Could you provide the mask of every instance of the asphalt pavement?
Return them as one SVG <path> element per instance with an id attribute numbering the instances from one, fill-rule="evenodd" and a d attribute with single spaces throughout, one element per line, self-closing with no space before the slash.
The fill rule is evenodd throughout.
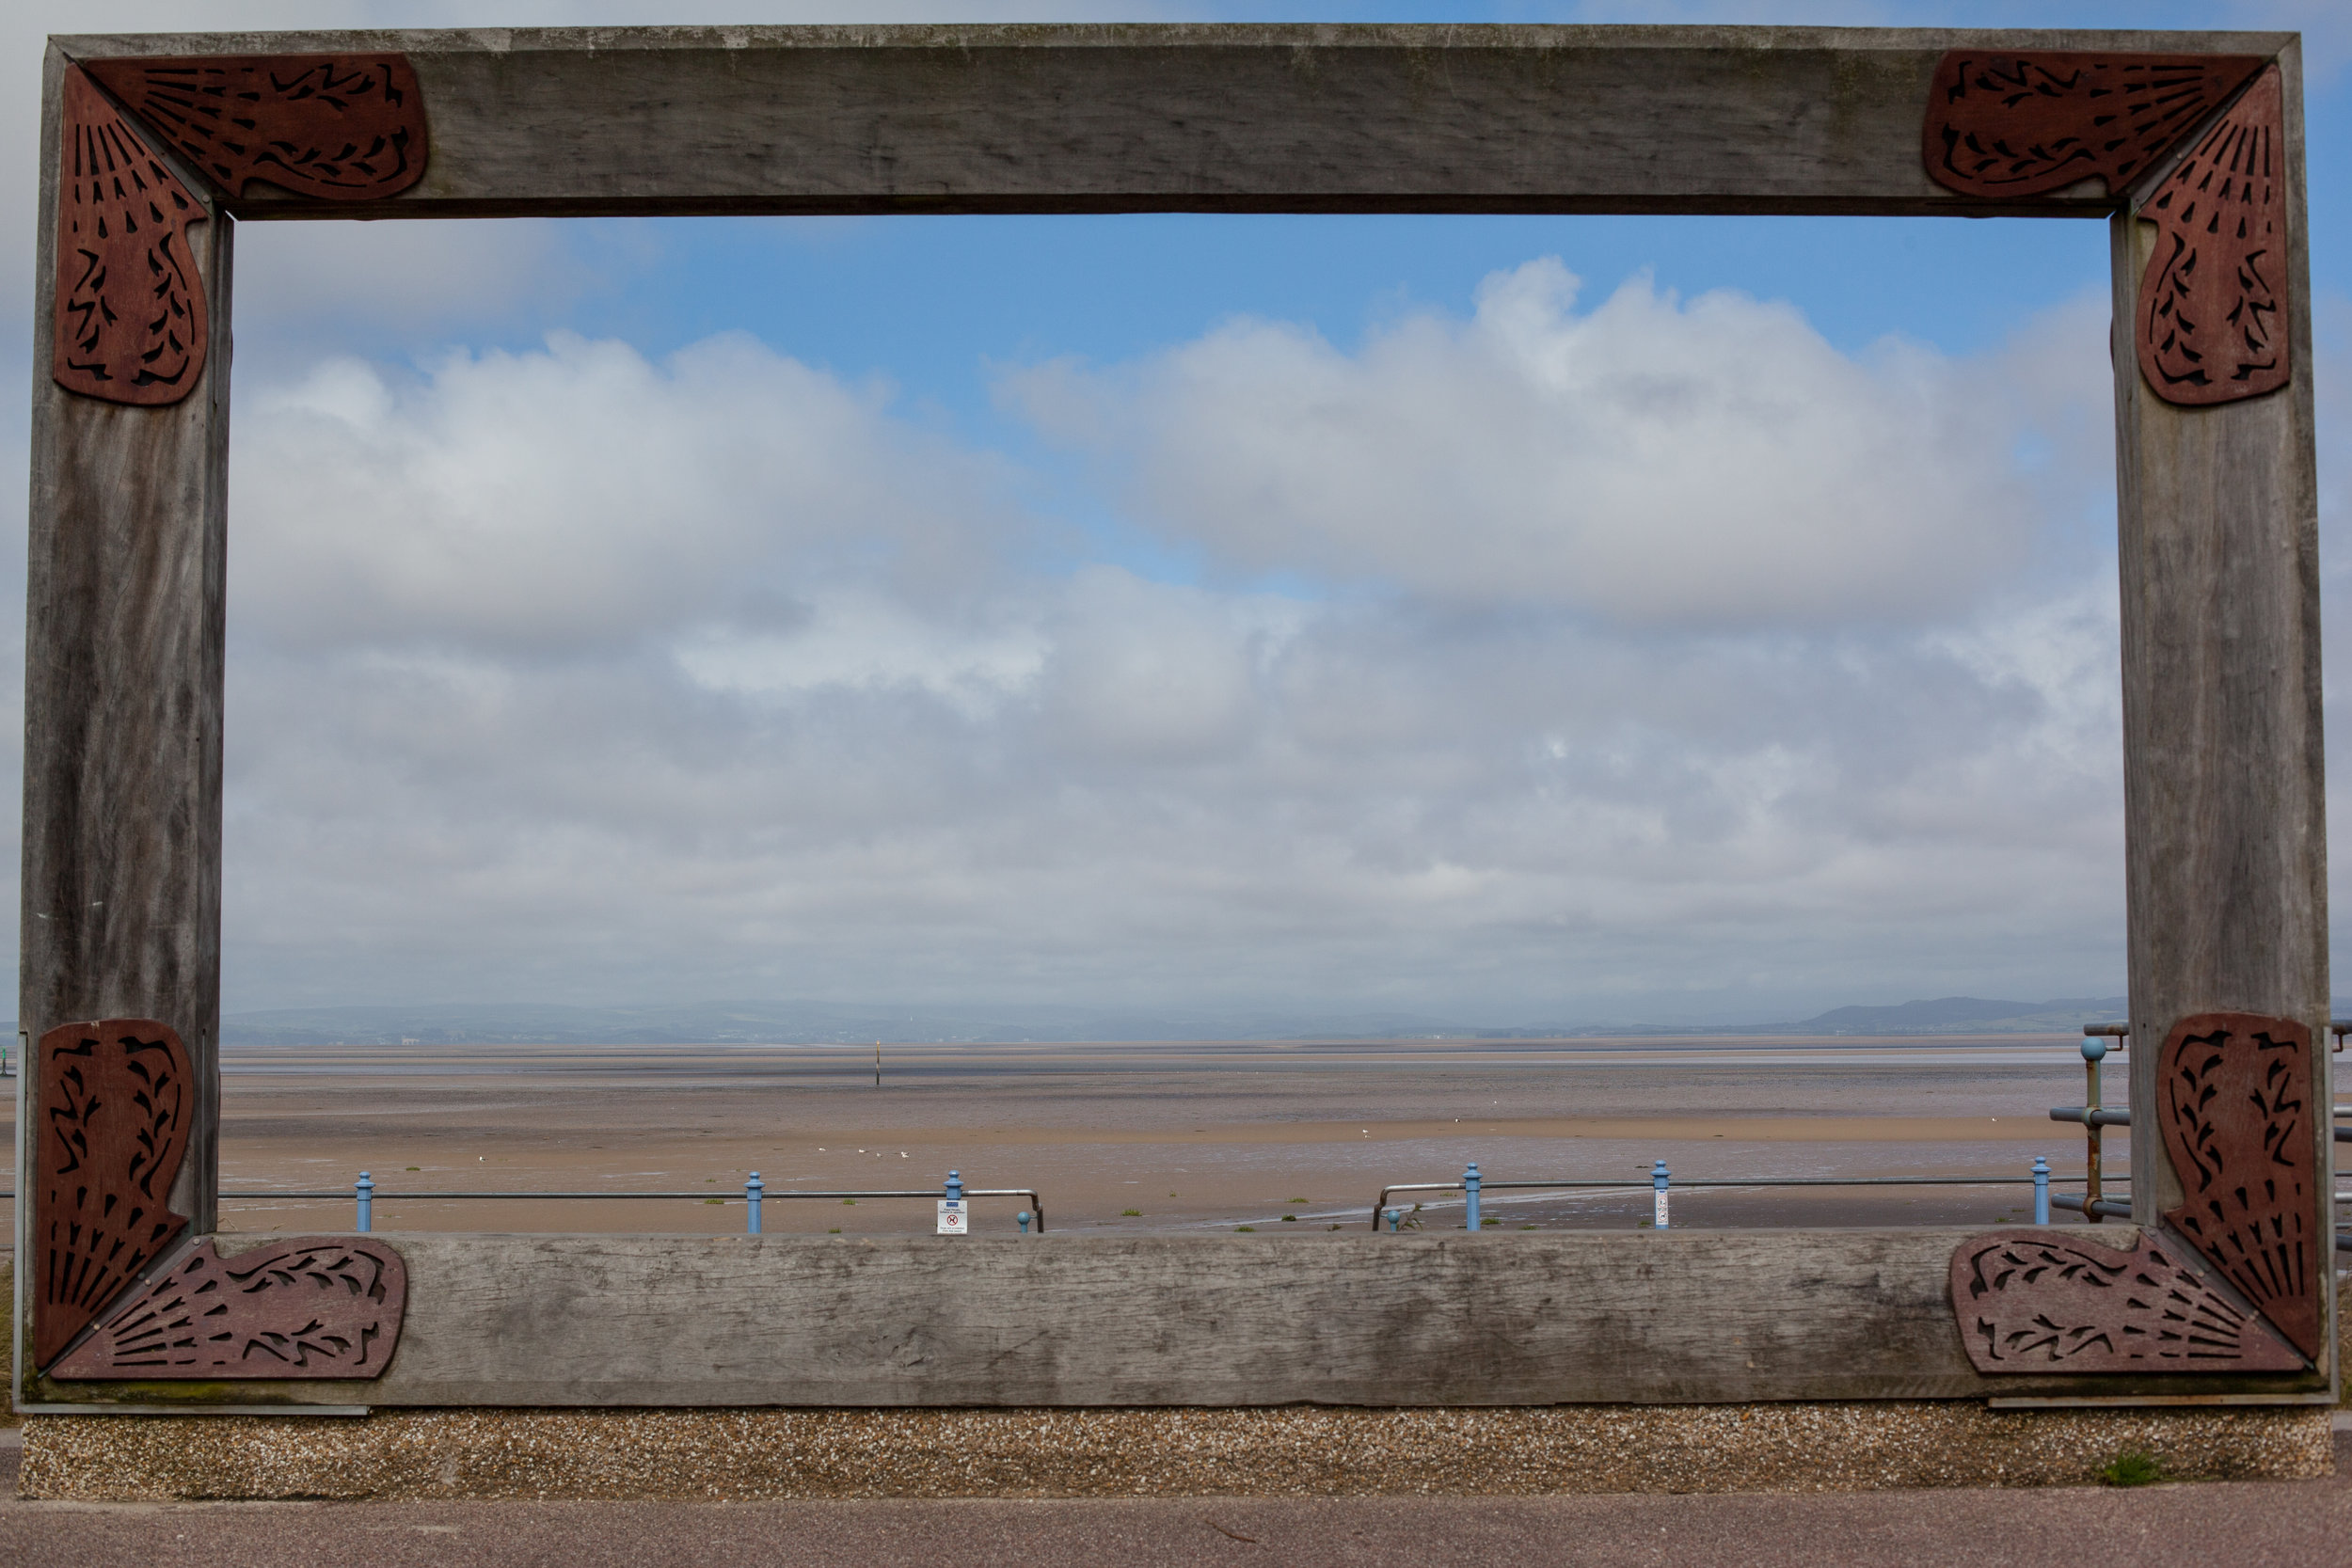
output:
<path id="1" fill-rule="evenodd" d="M 1829 1565 L 1950 1562 L 1995 1568 L 2076 1568 L 2092 1560 L 2258 1568 L 2352 1563 L 2352 1432 L 2337 1433 L 2337 1475 L 2328 1481 L 2037 1490 L 1963 1489 L 1826 1495 L 1700 1495 L 1472 1498 L 1022 1500 L 761 1502 L 507 1502 L 77 1504 L 26 1501 L 14 1497 L 15 1449 L 0 1449 L 0 1564 L 140 1568 L 233 1561 L 245 1568 L 364 1562 L 373 1568 L 589 1568 L 593 1565 L 906 1565 L 1020 1564 L 1026 1568 L 1270 1563 L 1311 1565 L 1643 1564 Z"/>

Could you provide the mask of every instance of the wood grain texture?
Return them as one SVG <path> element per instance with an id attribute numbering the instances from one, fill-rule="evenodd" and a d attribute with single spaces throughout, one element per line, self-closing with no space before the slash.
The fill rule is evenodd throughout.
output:
<path id="1" fill-rule="evenodd" d="M 74 38 L 59 40 L 76 59 L 145 55 L 403 54 L 415 65 L 434 130 L 433 161 L 422 182 L 370 217 L 568 214 L 1222 211 L 1898 213 L 2019 211 L 2103 214 L 2113 203 L 2098 183 L 2019 204 L 1946 190 L 1929 180 L 1919 155 L 1922 119 L 1936 64 L 1953 47 L 2275 55 L 2291 34 L 1673 27 L 1321 25 L 908 26 L 511 29 Z M 262 199 L 232 203 L 238 216 L 319 217 L 340 210 Z"/>
<path id="2" fill-rule="evenodd" d="M 155 1018 L 176 1030 L 190 1055 L 197 1096 L 189 1143 L 170 1203 L 199 1233 L 214 1227 L 217 1176 L 217 1071 L 222 701 L 230 223 L 223 214 L 190 230 L 190 247 L 206 287 L 213 327 L 211 359 L 195 394 L 167 408 L 130 407 L 76 396 L 50 379 L 58 100 L 64 60 L 53 48 L 45 68 L 36 330 L 29 497 L 20 1019 L 31 1034 L 76 1018 Z M 17 1191 L 29 1191 L 29 1170 L 20 1167 Z M 40 1105 L 26 1104 L 26 1124 L 38 1122 Z"/>
<path id="3" fill-rule="evenodd" d="M 2133 1111 L 2153 1125 L 2158 1114 L 2159 1046 L 2177 1021 L 2191 1013 L 2234 1011 L 2292 1017 L 2322 1038 L 2329 996 L 2315 455 L 2309 322 L 2303 312 L 2292 322 L 2293 381 L 2276 395 L 2201 409 L 2165 404 L 2137 373 L 2129 332 L 2116 334 L 2117 441 Z M 2289 293 L 2309 298 L 2299 60 L 2292 49 L 2281 62 L 2291 166 L 2287 208 Z M 2135 1215 L 2145 1222 L 2184 1202 L 2183 1185 L 2160 1137 L 2132 1140 Z M 2114 319 L 2129 323 L 2157 229 L 2126 214 L 2113 221 Z M 2328 1234 L 2333 1148 L 2323 1117 L 2313 1117 L 2320 1234 Z M 2330 1054 L 2315 1053 L 2315 1100 L 2329 1102 Z"/>
<path id="4" fill-rule="evenodd" d="M 1947 1296 L 1950 1257 L 1966 1231 L 1924 1229 L 1417 1237 L 896 1238 L 378 1235 L 406 1257 L 407 1319 L 391 1366 L 375 1383 L 239 1384 L 232 1398 L 377 1405 L 1345 1405 L 1538 1404 L 1588 1402 L 1701 1402 L 2185 1391 L 2181 1376 L 1979 1375 L 1965 1354 Z M 70 1385 L 46 1380 L 40 1397 L 135 1402 L 232 1396 L 162 1384 Z M 2197 1378 L 2197 1392 L 2308 1389 L 2310 1374 Z M 2129 1246 L 2137 1232 L 2109 1227 L 2072 1233 Z"/>

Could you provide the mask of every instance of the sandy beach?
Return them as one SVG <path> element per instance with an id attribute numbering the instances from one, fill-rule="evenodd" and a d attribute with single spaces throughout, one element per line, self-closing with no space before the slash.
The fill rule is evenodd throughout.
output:
<path id="1" fill-rule="evenodd" d="M 2083 1139 L 2044 1114 L 2081 1098 L 2082 1072 L 2072 1038 L 1792 1038 L 885 1046 L 880 1089 L 870 1053 L 833 1047 L 327 1047 L 232 1053 L 224 1066 L 223 1228 L 265 1233 L 349 1228 L 352 1202 L 237 1196 L 267 1190 L 345 1190 L 362 1168 L 373 1173 L 379 1230 L 739 1231 L 744 1176 L 762 1174 L 769 1232 L 877 1234 L 930 1230 L 933 1212 L 926 1199 L 790 1200 L 793 1189 L 936 1189 L 952 1166 L 974 1187 L 1037 1188 L 1053 1233 L 1252 1227 L 1268 1239 L 1364 1225 L 1383 1185 L 1455 1180 L 1472 1159 L 1487 1180 L 1640 1180 L 1662 1158 L 1677 1180 L 1830 1176 L 2019 1176 L 2043 1152 L 2063 1182 L 2082 1171 Z M 2026 1217 L 2030 1189 L 2016 1187 L 1677 1190 L 1672 1218 L 1677 1226 L 1984 1224 Z M 1646 1191 L 1488 1194 L 1485 1204 L 1504 1227 L 1634 1228 L 1651 1213 Z M 715 1200 L 437 1201 L 423 1194 L 460 1191 L 707 1192 Z M 976 1229 L 1012 1231 L 1018 1200 L 978 1200 Z M 1421 1194 L 1429 1228 L 1461 1225 L 1459 1197 Z M 2109 1135 L 2107 1170 L 2128 1170 L 2127 1142 Z M 2122 1062 L 2109 1063 L 2107 1100 L 2122 1100 Z"/>

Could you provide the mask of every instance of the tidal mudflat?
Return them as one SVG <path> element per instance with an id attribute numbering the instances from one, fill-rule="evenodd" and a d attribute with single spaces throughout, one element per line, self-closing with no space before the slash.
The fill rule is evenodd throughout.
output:
<path id="1" fill-rule="evenodd" d="M 224 1068 L 223 1228 L 263 1232 L 349 1228 L 351 1202 L 236 1196 L 272 1189 L 344 1189 L 363 1167 L 378 1184 L 378 1229 L 739 1232 L 744 1175 L 762 1174 L 769 1233 L 906 1234 L 932 1228 L 930 1204 L 912 1200 L 788 1200 L 792 1189 L 934 1189 L 952 1166 L 973 1186 L 1041 1189 L 1051 1233 L 1236 1230 L 1272 1239 L 1363 1226 L 1384 1184 L 1453 1180 L 1474 1159 L 1488 1180 L 1642 1179 L 1662 1158 L 1677 1178 L 2022 1175 L 2042 1151 L 2062 1181 L 2082 1170 L 2081 1132 L 2048 1121 L 2048 1107 L 2080 1101 L 2082 1069 L 2071 1037 L 1892 1039 L 1757 1037 L 885 1046 L 880 1089 L 868 1050 L 790 1046 L 426 1046 L 231 1051 Z M 1677 1226 L 1979 1225 L 2026 1217 L 2028 1188 L 1677 1190 Z M 1647 1187 L 1611 1193 L 1487 1195 L 1500 1227 L 1636 1228 L 1651 1212 Z M 701 1191 L 721 1201 L 442 1201 L 403 1195 L 454 1191 Z M 975 1229 L 1012 1233 L 1018 1202 L 978 1201 Z M 1459 1197 L 1424 1196 L 1427 1228 L 1458 1227 Z M 2108 1170 L 2128 1169 L 2127 1142 L 2110 1134 Z M 2108 1100 L 2122 1100 L 2122 1062 L 2110 1058 Z"/>

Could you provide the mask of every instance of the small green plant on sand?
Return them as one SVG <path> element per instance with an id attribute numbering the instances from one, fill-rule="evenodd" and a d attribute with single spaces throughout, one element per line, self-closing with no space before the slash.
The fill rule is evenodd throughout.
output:
<path id="1" fill-rule="evenodd" d="M 723 1205 L 724 1201 L 722 1197 L 706 1197 L 702 1202 L 706 1205 Z"/>
<path id="2" fill-rule="evenodd" d="M 2117 1487 L 2130 1487 L 2145 1485 L 2160 1481 L 2164 1479 L 2163 1467 L 2154 1456 L 2143 1450 L 2125 1449 L 2099 1472 L 2102 1484 Z"/>
<path id="3" fill-rule="evenodd" d="M 1135 1209 L 1127 1209 L 1120 1212 L 1122 1217 L 1140 1217 L 1141 1211 Z"/>
<path id="4" fill-rule="evenodd" d="M 421 1170 L 421 1166 L 411 1165 L 405 1168 L 410 1172 L 417 1172 Z"/>
<path id="5" fill-rule="evenodd" d="M 1279 1217 L 1282 1222 L 1289 1223 L 1295 1223 L 1297 1216 L 1294 1214 L 1286 1213 Z"/>
<path id="6" fill-rule="evenodd" d="M 851 1198 L 844 1198 L 842 1201 L 845 1206 L 855 1206 L 855 1199 Z"/>
<path id="7" fill-rule="evenodd" d="M 1486 1215 L 1481 1218 L 1481 1224 L 1482 1227 L 1489 1226 L 1498 1226 L 1502 1223 L 1499 1216 Z"/>
<path id="8" fill-rule="evenodd" d="M 1254 1233 L 1255 1227 L 1252 1226 L 1244 1225 L 1236 1227 L 1237 1233 Z"/>
<path id="9" fill-rule="evenodd" d="M 1311 1200 L 1305 1197 L 1295 1197 L 1286 1200 L 1289 1204 L 1295 1205 L 1303 1205 L 1308 1204 Z"/>
<path id="10" fill-rule="evenodd" d="M 833 1235 L 838 1235 L 843 1233 L 840 1227 L 831 1227 L 827 1233 Z"/>

